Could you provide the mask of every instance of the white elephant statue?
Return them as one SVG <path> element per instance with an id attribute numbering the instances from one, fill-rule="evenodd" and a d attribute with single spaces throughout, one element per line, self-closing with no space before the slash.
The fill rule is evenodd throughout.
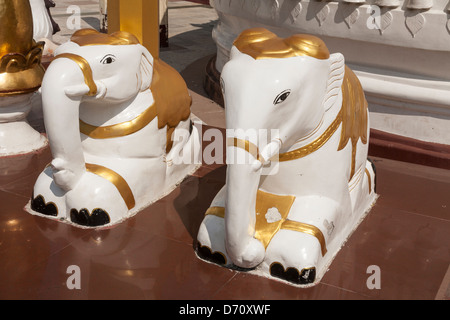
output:
<path id="1" fill-rule="evenodd" d="M 171 192 L 187 175 L 193 173 L 200 165 L 194 162 L 174 162 L 174 158 L 185 152 L 192 152 L 193 147 L 200 140 L 198 131 L 190 121 L 191 98 L 184 80 L 174 69 L 160 60 L 154 59 L 147 49 L 131 34 L 122 31 L 109 35 L 89 29 L 76 31 L 70 41 L 58 47 L 55 59 L 46 71 L 42 86 L 42 95 L 44 120 L 53 157 L 51 164 L 41 173 L 35 185 L 29 212 L 75 224 L 82 227 L 96 227 L 117 224 Z M 179 133 L 186 138 L 173 141 L 172 136 Z"/>
<path id="2" fill-rule="evenodd" d="M 300 286 L 309 286 L 317 283 L 340 248 L 371 208 L 376 200 L 374 166 L 367 160 L 369 134 L 368 109 L 363 90 L 355 74 L 345 65 L 343 55 L 339 53 L 330 54 L 324 42 L 317 37 L 299 34 L 283 39 L 261 27 L 244 31 L 234 42 L 229 62 L 225 65 L 221 77 L 226 113 L 227 139 L 227 168 L 226 183 L 213 200 L 199 228 L 196 250 L 198 257 L 231 268 L 244 268 L 254 273 Z"/>

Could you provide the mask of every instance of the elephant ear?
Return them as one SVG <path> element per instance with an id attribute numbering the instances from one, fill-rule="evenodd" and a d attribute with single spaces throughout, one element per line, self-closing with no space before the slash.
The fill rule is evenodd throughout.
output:
<path id="1" fill-rule="evenodd" d="M 339 53 L 335 53 L 330 55 L 329 62 L 330 66 L 329 71 L 329 75 L 327 83 L 327 90 L 324 99 L 324 109 L 327 110 L 334 104 L 340 93 L 345 73 L 345 60 L 343 55 Z"/>
<path id="2" fill-rule="evenodd" d="M 149 89 L 152 82 L 153 76 L 153 65 L 154 61 L 153 57 L 148 50 L 144 47 L 143 47 L 141 59 L 139 75 L 138 76 L 140 80 L 140 90 L 143 91 Z"/>

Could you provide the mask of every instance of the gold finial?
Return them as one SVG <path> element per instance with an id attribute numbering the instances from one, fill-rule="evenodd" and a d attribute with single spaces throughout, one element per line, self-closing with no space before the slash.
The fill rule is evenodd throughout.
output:
<path id="1" fill-rule="evenodd" d="M 44 43 L 36 43 L 33 39 L 33 24 L 31 8 L 30 4 L 28 0 L 0 0 L 0 96 L 6 96 L 32 92 L 36 90 L 40 87 L 44 73 L 44 70 L 41 64 L 41 60 Z"/>

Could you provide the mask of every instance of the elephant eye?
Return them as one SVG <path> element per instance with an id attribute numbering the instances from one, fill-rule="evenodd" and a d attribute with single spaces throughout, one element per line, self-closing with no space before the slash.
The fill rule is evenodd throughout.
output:
<path id="1" fill-rule="evenodd" d="M 102 58 L 102 60 L 100 62 L 103 64 L 110 64 L 114 62 L 115 62 L 116 58 L 114 55 L 109 54 Z"/>
<path id="2" fill-rule="evenodd" d="M 274 101 L 274 105 L 280 104 L 281 103 L 285 101 L 289 96 L 291 92 L 291 90 L 289 89 L 284 91 L 277 96 Z"/>

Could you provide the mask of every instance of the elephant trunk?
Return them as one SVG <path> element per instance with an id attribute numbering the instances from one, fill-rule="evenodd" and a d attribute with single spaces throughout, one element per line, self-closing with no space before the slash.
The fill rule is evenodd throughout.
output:
<path id="1" fill-rule="evenodd" d="M 245 268 L 252 268 L 261 263 L 264 258 L 265 250 L 261 242 L 254 238 L 256 217 L 255 209 L 257 192 L 260 180 L 262 168 L 256 169 L 254 164 L 258 157 L 242 147 L 238 147 L 236 143 L 228 144 L 228 154 L 234 154 L 236 159 L 228 159 L 228 163 L 226 180 L 227 188 L 225 222 L 226 244 L 227 253 L 235 265 Z M 247 142 L 247 146 L 255 147 L 256 143 L 245 140 L 240 140 L 236 138 L 231 138 L 236 142 Z M 243 159 L 247 161 L 238 161 Z"/>
<path id="2" fill-rule="evenodd" d="M 82 95 L 75 96 L 66 94 L 70 88 L 79 87 L 85 84 L 85 76 L 80 66 L 69 59 L 56 59 L 49 67 L 43 80 L 42 89 L 42 96 L 45 126 L 54 160 L 52 162 L 55 183 L 65 191 L 73 189 L 85 171 L 85 161 L 81 143 L 79 125 L 79 109 L 82 98 Z"/>

